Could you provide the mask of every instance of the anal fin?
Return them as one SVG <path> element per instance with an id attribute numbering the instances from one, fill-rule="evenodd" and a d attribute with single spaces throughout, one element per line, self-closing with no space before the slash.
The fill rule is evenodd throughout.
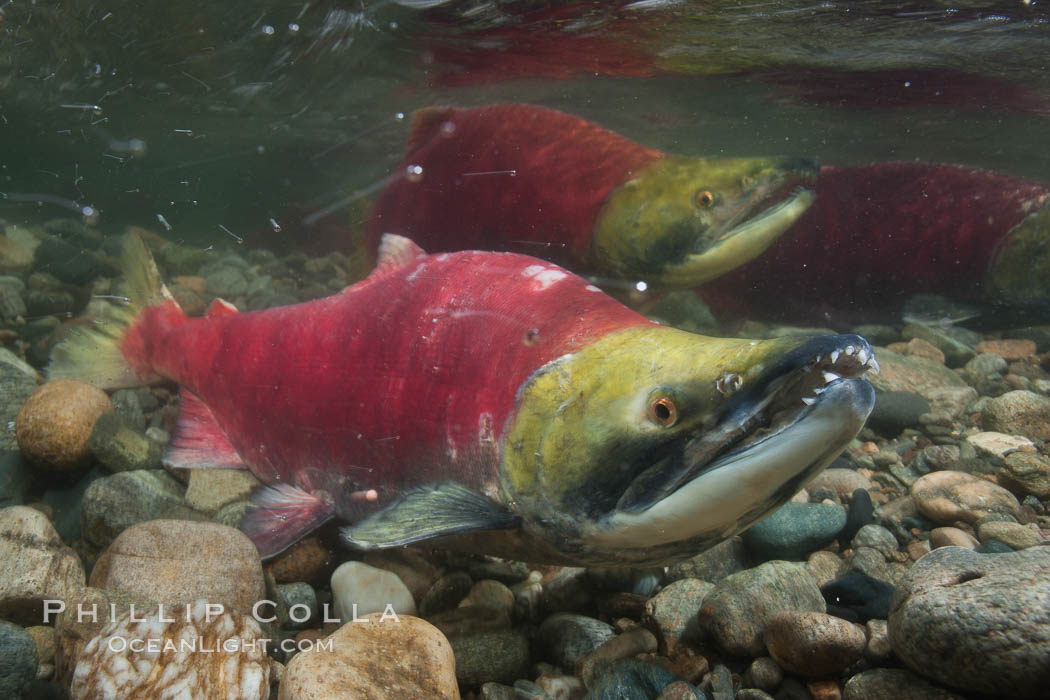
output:
<path id="1" fill-rule="evenodd" d="M 334 516 L 334 509 L 328 504 L 302 489 L 286 484 L 279 484 L 260 489 L 253 495 L 250 506 L 241 521 L 241 530 L 253 541 L 263 559 L 277 555 Z"/>
<path id="2" fill-rule="evenodd" d="M 509 529 L 519 525 L 519 518 L 482 494 L 455 482 L 443 483 L 419 487 L 407 492 L 397 500 L 358 523 L 342 528 L 341 534 L 350 545 L 359 549 L 377 549 L 395 547 L 438 537 L 472 532 Z"/>
<path id="3" fill-rule="evenodd" d="M 173 440 L 164 460 L 165 464 L 174 468 L 209 468 L 242 469 L 247 468 L 240 456 L 206 404 L 199 397 L 184 389 L 180 395 L 180 410 Z"/>

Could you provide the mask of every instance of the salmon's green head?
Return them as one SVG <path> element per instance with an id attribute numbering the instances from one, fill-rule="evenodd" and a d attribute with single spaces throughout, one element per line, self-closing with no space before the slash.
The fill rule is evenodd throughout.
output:
<path id="1" fill-rule="evenodd" d="M 1024 309 L 1031 309 L 1044 312 L 1050 309 L 1050 203 L 1031 213 L 1011 230 L 1002 242 L 985 276 L 984 285 L 991 298 Z"/>
<path id="2" fill-rule="evenodd" d="M 816 195 L 804 186 L 815 181 L 819 169 L 814 161 L 798 158 L 693 158 L 670 156 L 653 161 L 610 194 L 599 214 L 591 243 L 591 265 L 598 274 L 620 280 L 643 281 L 653 288 L 687 288 L 712 280 L 760 255 L 804 213 Z"/>
<path id="3" fill-rule="evenodd" d="M 869 344 L 856 334 L 759 340 L 711 338 L 657 325 L 616 331 L 537 370 L 519 390 L 516 410 L 504 436 L 500 466 L 501 502 L 519 519 L 521 531 L 539 557 L 589 565 L 651 565 L 686 558 L 742 530 L 783 504 L 840 453 L 860 430 L 874 403 L 874 390 L 861 376 L 876 364 Z"/>

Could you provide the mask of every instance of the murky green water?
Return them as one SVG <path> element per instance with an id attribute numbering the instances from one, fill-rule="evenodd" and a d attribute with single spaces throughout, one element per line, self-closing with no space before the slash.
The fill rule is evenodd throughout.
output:
<path id="1" fill-rule="evenodd" d="M 398 3 L 358 3 L 118 3 L 4 5 L 0 41 L 7 59 L 0 69 L 3 154 L 1 215 L 12 223 L 76 213 L 86 205 L 100 212 L 98 227 L 115 233 L 133 223 L 195 245 L 327 249 L 346 247 L 338 232 L 361 219 L 365 204 L 347 205 L 354 193 L 373 190 L 401 159 L 413 110 L 433 104 L 468 106 L 517 101 L 553 107 L 599 123 L 650 147 L 688 155 L 800 155 L 838 166 L 899 159 L 957 163 L 1050 182 L 1050 151 L 1043 146 L 1050 107 L 1050 15 L 1042 2 L 959 3 L 721 2 L 551 3 L 500 2 Z"/>

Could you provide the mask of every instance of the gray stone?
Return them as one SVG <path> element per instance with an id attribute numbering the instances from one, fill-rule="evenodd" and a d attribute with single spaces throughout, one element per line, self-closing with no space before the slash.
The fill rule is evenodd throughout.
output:
<path id="1" fill-rule="evenodd" d="M 312 586 L 304 582 L 296 582 L 288 584 L 278 584 L 276 588 L 282 599 L 283 605 L 278 606 L 278 616 L 281 627 L 287 629 L 304 629 L 311 626 L 311 622 L 317 620 L 319 607 L 316 593 Z"/>
<path id="2" fill-rule="evenodd" d="M 956 386 L 930 390 L 926 392 L 925 396 L 931 405 L 931 410 L 945 413 L 953 419 L 961 418 L 971 404 L 979 398 L 976 390 L 969 386 L 960 387 Z"/>
<path id="3" fill-rule="evenodd" d="M 1050 497 L 1050 459 L 1037 454 L 1031 453 L 1014 452 L 1006 456 L 1003 467 L 998 471 L 998 481 L 1005 487 L 1016 493 L 1044 498 Z"/>
<path id="4" fill-rule="evenodd" d="M 1043 697 L 1050 684 L 1050 591 L 1050 547 L 1035 547 L 1022 551 L 994 555 L 980 554 L 960 547 L 938 548 L 915 563 L 896 591 L 889 618 L 889 637 L 896 655 L 916 672 L 961 690 L 997 694 L 1007 687 L 1017 697 Z"/>
<path id="5" fill-rule="evenodd" d="M 965 700 L 963 697 L 931 683 L 919 676 L 905 669 L 885 668 L 877 668 L 864 671 L 853 676 L 845 683 L 842 696 L 843 700 Z"/>
<path id="6" fill-rule="evenodd" d="M 16 505 L 23 505 L 29 485 L 31 476 L 31 470 L 19 451 L 0 448 L 0 508 Z"/>
<path id="7" fill-rule="evenodd" d="M 539 628 L 537 635 L 548 661 L 567 671 L 572 671 L 579 659 L 594 651 L 606 641 L 615 635 L 614 628 L 609 624 L 586 616 L 570 613 L 556 613 L 543 621 Z"/>
<path id="8" fill-rule="evenodd" d="M 694 643 L 700 641 L 700 631 L 697 616 L 704 598 L 714 588 L 714 584 L 696 579 L 681 579 L 671 583 L 656 595 L 649 599 L 645 606 L 645 621 L 656 634 L 664 653 L 668 654 L 680 643 Z"/>
<path id="9" fill-rule="evenodd" d="M 221 267 L 206 275 L 207 292 L 219 297 L 231 298 L 243 295 L 248 291 L 249 283 L 244 273 L 235 267 Z"/>
<path id="10" fill-rule="evenodd" d="M 579 567 L 562 567 L 551 579 L 544 584 L 539 608 L 548 613 L 585 609 L 592 605 L 592 597 L 586 582 L 586 569 Z"/>
<path id="11" fill-rule="evenodd" d="M 744 532 L 741 536 L 748 548 L 758 560 L 783 559 L 802 559 L 812 552 L 823 548 L 833 541 L 846 524 L 846 511 L 839 506 L 823 504 L 789 502 Z"/>
<path id="12" fill-rule="evenodd" d="M 782 681 L 784 676 L 783 671 L 770 656 L 761 656 L 753 661 L 748 667 L 743 676 L 742 680 L 745 686 L 759 689 L 773 693 Z"/>
<path id="13" fill-rule="evenodd" d="M 146 426 L 146 420 L 138 391 L 133 389 L 122 389 L 112 393 L 111 398 L 115 411 L 124 418 L 126 424 L 138 433 L 144 433 Z"/>
<path id="14" fill-rule="evenodd" d="M 986 403 L 981 415 L 983 429 L 1013 435 L 1020 435 L 1033 440 L 1043 440 L 1050 439 L 1050 399 L 1030 391 L 1019 390 L 1008 392 Z"/>
<path id="15" fill-rule="evenodd" d="M 184 486 L 162 470 L 138 470 L 118 473 L 95 481 L 89 485 L 84 495 L 81 527 L 84 539 L 99 547 L 105 547 L 124 530 L 133 524 L 157 519 L 184 504 Z"/>
<path id="16" fill-rule="evenodd" d="M 862 526 L 852 541 L 852 547 L 856 548 L 865 547 L 869 547 L 879 551 L 884 556 L 889 554 L 898 550 L 898 542 L 891 532 L 882 526 L 874 524 Z"/>
<path id="17" fill-rule="evenodd" d="M 41 624 L 46 600 L 68 601 L 85 585 L 85 574 L 80 559 L 72 549 L 65 545 L 45 515 L 37 510 L 23 506 L 13 506 L 0 510 L 0 570 L 0 617 L 20 623 Z"/>
<path id="18" fill-rule="evenodd" d="M 450 639 L 456 663 L 456 678 L 460 685 L 469 688 L 477 688 L 488 682 L 510 683 L 527 675 L 531 661 L 528 639 L 520 633 L 510 630 L 503 630 Z"/>
<path id="19" fill-rule="evenodd" d="M 99 462 L 112 472 L 124 472 L 140 470 L 155 470 L 161 467 L 162 447 L 127 425 L 126 420 L 119 412 L 108 412 L 101 415 L 96 421 L 88 443 L 89 448 Z"/>
<path id="20" fill-rule="evenodd" d="M 459 607 L 476 606 L 485 607 L 504 612 L 508 616 L 512 613 L 514 605 L 514 594 L 506 585 L 496 580 L 489 579 L 475 582 L 467 596 L 459 603 Z"/>
<path id="21" fill-rule="evenodd" d="M 433 583 L 420 601 L 419 608 L 420 614 L 425 617 L 456 607 L 468 594 L 473 584 L 471 577 L 466 572 L 458 571 L 445 575 Z"/>
<path id="22" fill-rule="evenodd" d="M 12 425 L 23 404 L 38 387 L 36 370 L 6 348 L 0 348 L 0 449 L 11 450 L 18 450 Z"/>
<path id="23" fill-rule="evenodd" d="M 525 580 L 529 575 L 529 568 L 524 562 L 512 561 L 481 561 L 470 565 L 469 572 L 471 578 L 476 581 L 492 579 L 509 586 Z"/>
<path id="24" fill-rule="evenodd" d="M 68 543 L 72 543 L 81 536 L 81 517 L 83 498 L 86 491 L 90 484 L 99 478 L 103 478 L 104 474 L 99 468 L 94 467 L 78 479 L 74 484 L 60 488 L 50 488 L 41 496 L 41 501 L 52 508 L 52 523 L 63 540 Z"/>
<path id="25" fill-rule="evenodd" d="M 966 364 L 962 371 L 964 375 L 970 383 L 975 385 L 981 378 L 1001 375 L 1004 374 L 1008 366 L 1007 360 L 998 355 L 989 353 L 985 353 L 976 356 Z"/>
<path id="26" fill-rule="evenodd" d="M 923 464 L 925 469 L 924 473 L 931 471 L 950 469 L 959 461 L 961 455 L 959 445 L 930 445 L 922 449 L 919 458 Z"/>
<path id="27" fill-rule="evenodd" d="M 0 318 L 6 321 L 10 321 L 27 314 L 27 307 L 18 289 L 6 284 L 0 284 Z"/>
<path id="28" fill-rule="evenodd" d="M 703 700 L 703 695 L 693 687 L 680 681 L 670 672 L 654 664 L 647 663 L 638 659 L 629 658 L 621 660 L 602 669 L 602 673 L 591 687 L 584 700 L 616 700 L 650 698 L 656 699 L 660 697 L 669 700 L 668 696 L 662 696 L 663 691 L 673 686 L 685 685 L 689 694 L 684 695 L 674 694 L 669 696 L 677 699 L 688 698 Z"/>
<path id="29" fill-rule="evenodd" d="M 751 567 L 751 561 L 742 539 L 738 536 L 724 541 L 689 559 L 671 565 L 668 569 L 666 577 L 669 582 L 683 578 L 695 578 L 716 583 L 728 576 Z"/>
<path id="30" fill-rule="evenodd" d="M 11 698 L 20 698 L 25 686 L 36 677 L 39 661 L 36 646 L 32 636 L 21 627 L 6 621 L 0 620 L 0 697 Z"/>
<path id="31" fill-rule="evenodd" d="M 700 628 L 715 638 L 722 648 L 734 655 L 747 656 L 760 656 L 765 649 L 761 636 L 767 622 L 775 613 L 786 610 L 826 612 L 824 598 L 803 565 L 780 561 L 771 561 L 754 568 L 734 574 L 721 581 L 704 599 L 699 615 Z"/>
<path id="32" fill-rule="evenodd" d="M 859 572 L 880 580 L 887 580 L 886 559 L 880 551 L 867 547 L 858 547 L 853 549 L 841 573 Z"/>
<path id="33" fill-rule="evenodd" d="M 889 391 L 877 393 L 875 406 L 868 420 L 868 426 L 880 434 L 890 437 L 895 437 L 906 428 L 916 426 L 919 422 L 919 417 L 930 411 L 930 403 L 922 396 L 916 393 L 907 391 Z"/>
<path id="34" fill-rule="evenodd" d="M 893 391 L 917 392 L 930 402 L 932 393 L 943 388 L 964 387 L 966 383 L 956 373 L 941 364 L 922 357 L 901 355 L 886 348 L 878 347 L 875 352 L 881 367 L 881 372 L 875 376 L 869 373 L 866 377 L 878 391 L 886 392 Z"/>

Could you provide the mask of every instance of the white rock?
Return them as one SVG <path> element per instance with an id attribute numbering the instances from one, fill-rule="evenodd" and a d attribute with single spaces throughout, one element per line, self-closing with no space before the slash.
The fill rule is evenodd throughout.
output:
<path id="1" fill-rule="evenodd" d="M 1027 438 L 1020 436 L 988 431 L 975 434 L 967 437 L 967 441 L 976 449 L 979 454 L 1001 458 L 1005 457 L 1007 453 L 1023 448 L 1029 448 L 1029 451 L 1034 451 L 1034 443 Z"/>
<path id="2" fill-rule="evenodd" d="M 331 585 L 334 613 L 344 622 L 376 612 L 393 612 L 399 615 L 417 615 L 416 604 L 408 588 L 397 575 L 392 572 L 370 566 L 361 562 L 349 561 L 339 566 L 332 574 Z"/>

